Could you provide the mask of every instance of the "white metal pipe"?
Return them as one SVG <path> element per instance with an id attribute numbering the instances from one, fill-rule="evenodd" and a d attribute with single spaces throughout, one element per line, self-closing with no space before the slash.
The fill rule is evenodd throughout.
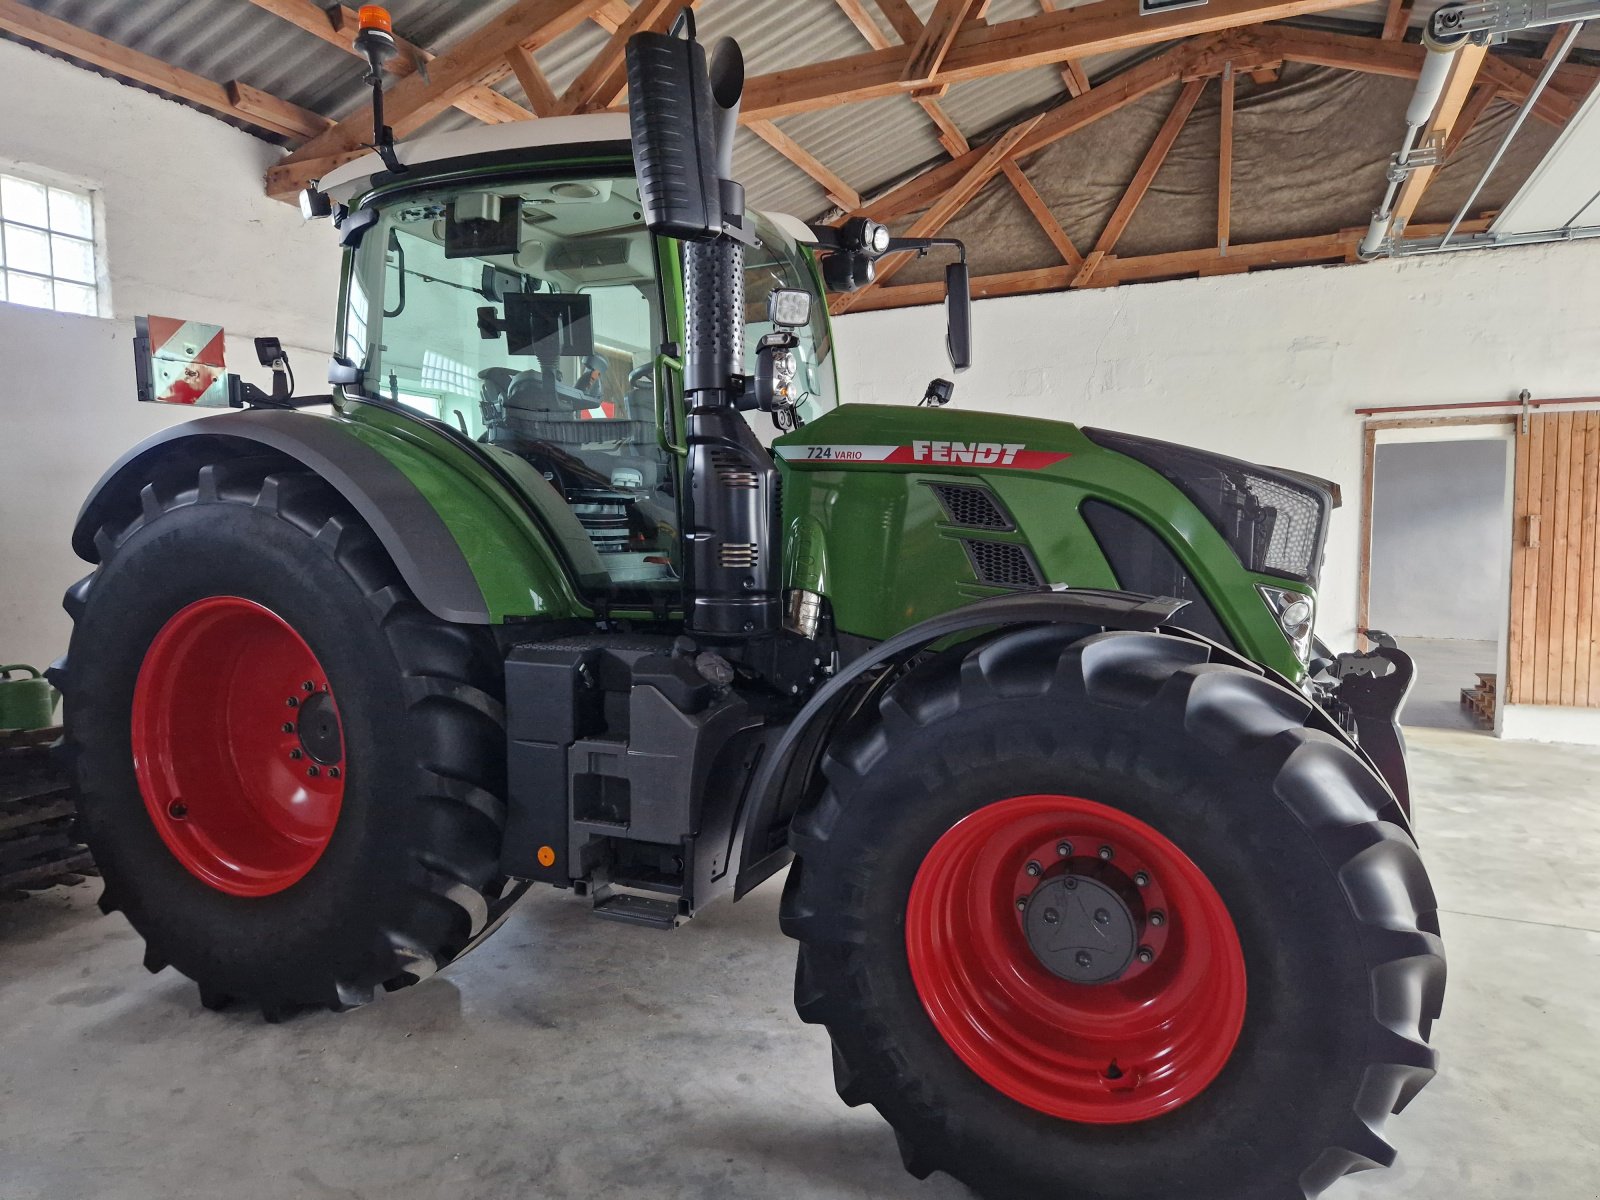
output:
<path id="1" fill-rule="evenodd" d="M 1438 104 L 1455 58 L 1455 50 L 1429 48 L 1405 114 L 1406 130 L 1397 161 L 1398 165 L 1404 166 L 1418 143 L 1421 133 Z M 1387 235 L 1393 214 L 1393 205 L 1404 175 L 1392 174 L 1382 201 L 1373 216 L 1367 233 L 1358 247 L 1358 254 L 1364 258 L 1376 257 Z"/>
<path id="2" fill-rule="evenodd" d="M 1441 249 L 1448 245 L 1488 180 L 1498 166 L 1508 147 L 1527 119 L 1538 99 L 1547 87 L 1555 72 L 1569 53 L 1585 23 L 1578 20 L 1569 26 L 1554 53 L 1548 55 L 1544 67 L 1472 190 L 1453 219 L 1440 244 Z"/>

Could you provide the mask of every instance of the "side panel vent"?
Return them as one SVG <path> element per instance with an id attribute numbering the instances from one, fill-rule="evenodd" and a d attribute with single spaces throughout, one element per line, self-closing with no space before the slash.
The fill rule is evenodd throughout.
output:
<path id="1" fill-rule="evenodd" d="M 754 569 L 758 561 L 758 550 L 754 543 L 733 543 L 725 542 L 720 546 L 719 559 L 721 567 L 732 569 Z"/>
<path id="2" fill-rule="evenodd" d="M 721 452 L 712 451 L 712 460 L 719 482 L 725 487 L 737 490 L 757 490 L 760 482 L 756 473 L 740 456 Z"/>
<path id="3" fill-rule="evenodd" d="M 986 585 L 1005 588 L 1024 589 L 1043 586 L 1043 579 L 1030 551 L 1026 547 L 1011 543 L 973 539 L 962 539 L 962 544 L 966 551 L 979 580 Z"/>
<path id="4" fill-rule="evenodd" d="M 971 528 L 1011 532 L 1017 527 L 998 499 L 987 487 L 943 484 L 931 484 L 932 488 L 951 524 Z"/>

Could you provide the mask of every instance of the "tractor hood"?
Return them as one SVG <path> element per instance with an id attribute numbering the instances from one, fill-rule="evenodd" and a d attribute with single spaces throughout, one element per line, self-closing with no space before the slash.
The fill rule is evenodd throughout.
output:
<path id="1" fill-rule="evenodd" d="M 1312 597 L 1333 495 L 1324 481 L 1167 443 L 1045 420 L 984 412 L 902 406 L 844 405 L 772 443 L 783 474 L 786 585 L 825 596 L 841 631 L 878 640 L 963 603 L 1003 591 L 1046 587 L 1109 588 L 1186 600 L 1177 622 L 1296 678 L 1304 670 L 1265 597 Z"/>

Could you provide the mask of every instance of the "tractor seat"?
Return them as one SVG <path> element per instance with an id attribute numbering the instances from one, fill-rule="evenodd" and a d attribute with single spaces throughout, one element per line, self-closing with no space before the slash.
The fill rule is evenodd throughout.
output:
<path id="1" fill-rule="evenodd" d="M 603 401 L 558 383 L 553 393 L 543 385 L 538 371 L 517 372 L 504 368 L 489 368 L 480 373 L 485 404 L 499 411 L 504 428 L 516 439 L 547 442 L 567 449 L 602 443 L 618 443 L 655 448 L 656 430 L 652 421 L 622 418 L 584 417 L 579 413 L 596 410 Z"/>

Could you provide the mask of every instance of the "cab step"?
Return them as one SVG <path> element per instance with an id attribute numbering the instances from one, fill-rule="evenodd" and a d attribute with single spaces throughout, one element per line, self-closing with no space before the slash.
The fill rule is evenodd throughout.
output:
<path id="1" fill-rule="evenodd" d="M 595 915 L 604 919 L 664 929 L 675 928 L 678 923 L 679 915 L 678 905 L 673 901 L 627 893 L 617 893 L 597 898 L 593 909 Z"/>

